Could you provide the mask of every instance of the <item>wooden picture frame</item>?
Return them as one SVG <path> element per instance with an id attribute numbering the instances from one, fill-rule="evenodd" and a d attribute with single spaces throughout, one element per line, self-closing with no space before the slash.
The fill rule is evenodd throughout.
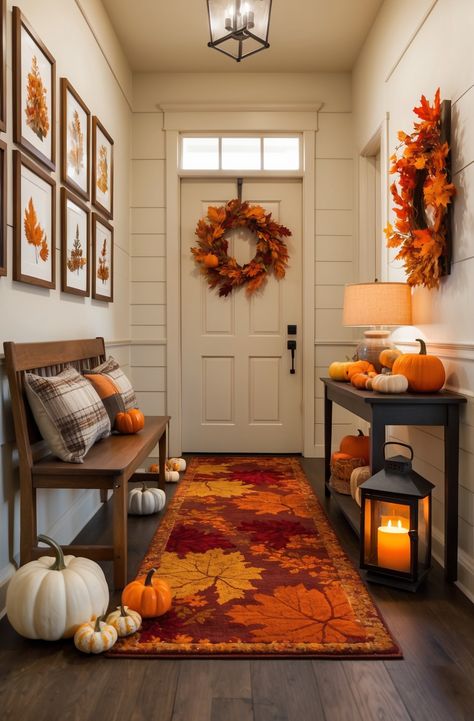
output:
<path id="1" fill-rule="evenodd" d="M 18 7 L 13 7 L 13 54 L 12 58 L 13 74 L 13 139 L 21 148 L 43 164 L 51 171 L 55 171 L 55 152 L 56 146 L 55 133 L 56 127 L 55 98 L 56 64 L 55 59 L 30 25 Z"/>
<path id="2" fill-rule="evenodd" d="M 0 140 L 0 276 L 7 276 L 7 144 Z"/>
<path id="3" fill-rule="evenodd" d="M 6 98 L 7 94 L 6 75 L 6 0 L 0 0 L 0 60 L 1 64 L 0 75 L 0 131 L 6 132 Z"/>
<path id="4" fill-rule="evenodd" d="M 86 200 L 90 198 L 90 112 L 87 106 L 67 78 L 61 77 L 60 82 L 61 120 L 61 180 L 68 188 Z"/>
<path id="5" fill-rule="evenodd" d="M 86 297 L 90 295 L 90 209 L 85 203 L 74 195 L 67 188 L 61 187 L 61 288 L 63 292 Z"/>
<path id="6" fill-rule="evenodd" d="M 19 151 L 14 149 L 13 154 L 13 267 L 13 280 L 52 289 L 56 288 L 55 275 L 56 248 L 55 243 L 56 184 L 52 177 Z"/>
<path id="7" fill-rule="evenodd" d="M 113 219 L 113 198 L 114 176 L 114 164 L 113 151 L 114 141 L 96 116 L 93 116 L 92 121 L 92 203 L 102 214 L 109 219 Z"/>
<path id="8" fill-rule="evenodd" d="M 92 298 L 103 301 L 109 302 L 113 302 L 113 284 L 114 232 L 113 226 L 103 218 L 96 213 L 92 213 Z"/>

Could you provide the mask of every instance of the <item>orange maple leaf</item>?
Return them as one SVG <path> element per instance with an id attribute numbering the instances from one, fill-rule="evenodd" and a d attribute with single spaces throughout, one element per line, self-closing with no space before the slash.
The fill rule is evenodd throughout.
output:
<path id="1" fill-rule="evenodd" d="M 432 107 L 424 95 L 421 96 L 420 106 L 413 108 L 413 112 L 420 118 L 430 123 L 434 123 L 438 121 L 440 116 L 440 88 L 438 88 L 435 95 L 433 106 Z"/>
<path id="2" fill-rule="evenodd" d="M 226 215 L 225 207 L 220 207 L 218 208 L 214 206 L 209 206 L 207 212 L 207 217 L 211 223 L 220 224 L 225 221 Z"/>
<path id="3" fill-rule="evenodd" d="M 303 496 L 297 493 L 288 493 L 283 495 L 271 492 L 260 492 L 257 494 L 249 495 L 245 497 L 234 500 L 239 509 L 255 511 L 257 515 L 267 514 L 276 515 L 283 513 L 289 513 L 300 517 L 307 518 L 311 517 L 311 514 Z"/>
<path id="4" fill-rule="evenodd" d="M 451 201 L 451 199 L 455 192 L 455 186 L 451 183 L 447 183 L 446 175 L 442 173 L 438 173 L 436 176 L 427 179 L 423 189 L 425 201 L 427 205 L 432 205 L 435 207 L 441 206 L 446 207 Z"/>
<path id="5" fill-rule="evenodd" d="M 28 243 L 34 246 L 35 252 L 35 259 L 37 264 L 39 259 L 46 261 L 48 256 L 48 247 L 45 234 L 43 229 L 39 223 L 38 220 L 32 197 L 31 196 L 24 214 L 24 226 L 25 236 Z"/>

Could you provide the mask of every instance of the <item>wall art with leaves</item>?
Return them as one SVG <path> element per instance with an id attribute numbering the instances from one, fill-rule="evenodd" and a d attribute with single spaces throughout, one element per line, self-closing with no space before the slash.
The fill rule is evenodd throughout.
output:
<path id="1" fill-rule="evenodd" d="M 84 296 L 89 296 L 90 292 L 90 212 L 87 206 L 65 188 L 61 188 L 61 288 L 63 292 Z"/>
<path id="2" fill-rule="evenodd" d="M 112 219 L 113 215 L 113 151 L 114 141 L 101 123 L 97 117 L 93 116 L 92 121 L 92 202 L 107 218 Z"/>
<path id="3" fill-rule="evenodd" d="M 13 7 L 13 99 L 14 141 L 37 160 L 41 161 L 48 169 L 55 170 L 55 74 L 56 64 L 54 58 L 30 25 L 18 7 Z"/>
<path id="4" fill-rule="evenodd" d="M 90 194 L 90 111 L 76 91 L 66 78 L 61 78 L 61 180 L 72 190 L 88 201 Z"/>
<path id="5" fill-rule="evenodd" d="M 13 150 L 13 172 L 14 186 L 13 190 L 14 234 L 13 279 L 19 281 L 48 288 L 55 288 L 55 182 L 51 177 L 18 151 Z"/>
<path id="6" fill-rule="evenodd" d="M 113 279 L 114 231 L 112 226 L 105 220 L 95 213 L 92 213 L 92 253 L 93 257 L 92 264 L 92 297 L 96 299 L 111 302 L 113 301 Z"/>

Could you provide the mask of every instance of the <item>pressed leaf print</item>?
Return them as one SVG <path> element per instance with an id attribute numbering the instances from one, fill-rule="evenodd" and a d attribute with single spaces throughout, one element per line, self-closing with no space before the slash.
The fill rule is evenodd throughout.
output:
<path id="1" fill-rule="evenodd" d="M 33 55 L 31 69 L 27 77 L 27 92 L 25 112 L 26 116 L 26 123 L 42 142 L 47 135 L 49 130 L 48 109 L 46 99 L 47 90 L 44 85 L 40 73 L 36 56 Z"/>
<path id="2" fill-rule="evenodd" d="M 76 235 L 73 242 L 73 246 L 71 250 L 69 259 L 67 261 L 67 265 L 68 269 L 72 272 L 77 272 L 78 276 L 80 271 L 86 264 L 87 260 L 83 255 L 83 251 L 79 235 L 79 227 L 77 223 L 76 228 Z"/>
<path id="3" fill-rule="evenodd" d="M 110 271 L 107 262 L 107 241 L 104 237 L 104 239 L 101 252 L 98 261 L 97 277 L 105 284 L 108 279 L 110 275 Z"/>
<path id="4" fill-rule="evenodd" d="M 78 111 L 74 109 L 73 117 L 69 127 L 69 134 L 70 148 L 68 154 L 68 161 L 78 176 L 84 164 L 84 136 L 81 127 L 80 119 Z"/>
<path id="5" fill-rule="evenodd" d="M 108 168 L 107 149 L 105 145 L 100 145 L 99 150 L 98 162 L 97 185 L 101 192 L 105 194 L 108 189 Z"/>
<path id="6" fill-rule="evenodd" d="M 46 235 L 38 220 L 32 197 L 30 197 L 24 216 L 24 224 L 25 236 L 28 243 L 34 247 L 35 255 L 35 260 L 38 265 L 38 260 L 46 261 L 48 257 L 49 252 Z"/>

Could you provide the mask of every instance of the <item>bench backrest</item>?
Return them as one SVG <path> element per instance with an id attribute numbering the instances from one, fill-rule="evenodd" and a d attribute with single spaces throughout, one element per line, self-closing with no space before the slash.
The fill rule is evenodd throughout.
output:
<path id="1" fill-rule="evenodd" d="M 24 390 L 24 373 L 28 371 L 44 376 L 55 376 L 68 366 L 72 366 L 80 371 L 92 368 L 105 360 L 105 346 L 103 338 L 87 339 L 46 342 L 24 343 L 4 342 L 6 368 L 9 382 L 16 441 L 19 454 L 20 471 L 28 472 L 33 462 L 46 455 L 48 451 L 34 420 Z"/>

